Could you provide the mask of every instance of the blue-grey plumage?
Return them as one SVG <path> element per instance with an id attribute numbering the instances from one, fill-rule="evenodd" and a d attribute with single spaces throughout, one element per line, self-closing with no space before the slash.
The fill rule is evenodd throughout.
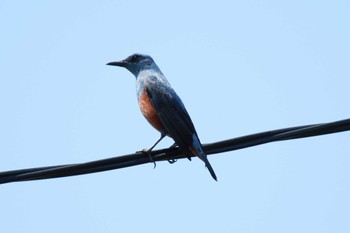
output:
<path id="1" fill-rule="evenodd" d="M 112 65 L 124 67 L 134 74 L 136 81 L 137 96 L 141 111 L 150 124 L 161 133 L 161 138 L 149 149 L 153 149 L 156 144 L 166 136 L 170 136 L 185 154 L 193 154 L 200 158 L 205 164 L 213 178 L 217 180 L 215 173 L 206 156 L 192 121 L 183 103 L 152 58 L 148 55 L 134 54 L 124 60 L 117 62 L 108 63 L 107 65 Z"/>

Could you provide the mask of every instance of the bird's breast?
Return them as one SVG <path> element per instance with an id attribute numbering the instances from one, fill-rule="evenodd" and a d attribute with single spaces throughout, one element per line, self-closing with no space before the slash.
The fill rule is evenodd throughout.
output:
<path id="1" fill-rule="evenodd" d="M 143 90 L 140 94 L 138 100 L 140 109 L 142 113 L 149 123 L 156 129 L 161 132 L 165 131 L 164 130 L 164 127 L 153 106 L 147 94 L 146 90 Z"/>

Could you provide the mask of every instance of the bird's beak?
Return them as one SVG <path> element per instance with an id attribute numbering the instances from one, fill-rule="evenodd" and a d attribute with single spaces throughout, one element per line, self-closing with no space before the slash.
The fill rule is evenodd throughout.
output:
<path id="1" fill-rule="evenodd" d="M 126 61 L 122 60 L 123 61 L 110 62 L 105 65 L 108 65 L 115 66 L 126 67 L 128 63 Z"/>

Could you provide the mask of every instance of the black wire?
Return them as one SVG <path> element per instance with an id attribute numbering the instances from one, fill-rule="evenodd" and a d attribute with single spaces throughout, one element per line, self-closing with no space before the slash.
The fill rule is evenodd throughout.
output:
<path id="1" fill-rule="evenodd" d="M 0 184 L 13 182 L 34 180 L 55 178 L 79 175 L 99 172 L 139 165 L 151 162 L 148 154 L 141 152 L 137 152 L 132 154 L 84 163 L 73 164 L 52 166 L 17 170 L 1 172 L 0 175 Z M 204 149 L 208 155 L 241 149 L 271 142 L 316 136 L 346 131 L 350 130 L 350 119 L 343 120 L 329 123 L 299 126 L 263 132 L 240 137 L 236 138 L 203 145 Z M 161 161 L 185 158 L 189 157 L 183 154 L 177 147 L 152 151 L 151 156 L 154 161 Z"/>

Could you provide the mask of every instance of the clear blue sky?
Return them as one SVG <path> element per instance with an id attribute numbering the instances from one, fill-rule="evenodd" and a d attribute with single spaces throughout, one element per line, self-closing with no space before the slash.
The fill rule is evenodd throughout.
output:
<path id="1" fill-rule="evenodd" d="M 195 124 L 201 140 L 205 143 L 277 128 L 339 120 L 350 117 L 349 101 L 350 97 L 350 6 L 349 1 L 175 1 L 108 1 L 0 1 L 1 50 L 0 55 L 0 171 L 88 161 L 131 153 L 149 146 L 160 136 L 143 118 L 137 106 L 134 78 L 128 71 L 104 65 L 108 62 L 122 59 L 135 52 L 141 52 L 152 56 L 183 100 Z M 251 232 L 350 232 L 350 135 L 349 132 L 318 137 L 270 144 L 208 157 L 218 176 L 219 182 L 214 182 L 199 159 L 182 160 L 172 165 L 166 162 L 160 163 L 155 170 L 152 164 L 84 176 L 41 181 L 8 184 L 0 186 L 0 232 L 24 232 L 29 233 L 60 232 Z M 159 147 L 166 147 L 173 143 L 168 138 Z"/>

